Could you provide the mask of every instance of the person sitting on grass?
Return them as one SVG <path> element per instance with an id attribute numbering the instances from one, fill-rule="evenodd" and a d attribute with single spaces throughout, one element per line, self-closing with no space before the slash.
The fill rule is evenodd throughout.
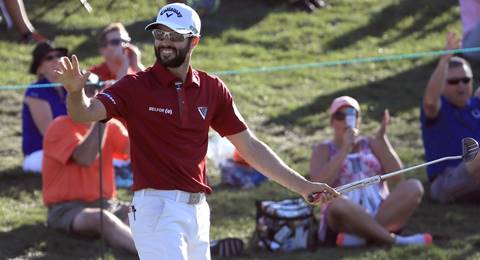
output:
<path id="1" fill-rule="evenodd" d="M 480 141 L 480 98 L 472 95 L 473 87 L 472 79 L 473 75 L 470 64 L 463 58 L 447 54 L 442 56 L 427 85 L 423 99 L 420 118 L 422 130 L 422 136 L 426 160 L 431 161 L 442 157 L 462 154 L 461 140 L 466 137 L 470 137 Z M 460 160 L 450 160 L 428 166 L 427 171 L 428 178 L 431 184 L 431 199 L 441 203 L 449 203 L 465 201 L 480 201 L 480 158 L 478 155 L 475 160 L 465 163 Z M 460 48 L 460 40 L 450 31 L 447 36 L 446 51 Z"/>
<path id="2" fill-rule="evenodd" d="M 40 173 L 43 154 L 42 147 L 42 143 L 43 137 L 47 128 L 54 118 L 67 114 L 66 107 L 66 90 L 62 87 L 54 87 L 40 88 L 31 86 L 25 91 L 22 112 L 22 150 L 24 155 L 23 170 L 29 172 Z M 68 48 L 61 47 L 55 48 L 52 43 L 44 42 L 36 45 L 32 53 L 32 62 L 30 66 L 29 72 L 37 77 L 37 79 L 34 85 L 41 84 L 57 83 L 57 77 L 54 71 L 58 69 L 60 57 L 68 55 Z"/>
<path id="3" fill-rule="evenodd" d="M 110 86 L 113 82 L 122 78 L 126 75 L 134 74 L 145 69 L 141 61 L 141 53 L 139 49 L 131 43 L 131 39 L 123 24 L 119 23 L 112 23 L 103 29 L 98 38 L 98 50 L 103 58 L 103 62 L 88 69 L 91 72 L 97 75 L 101 81 L 107 82 L 106 87 Z M 133 177 L 129 158 L 114 158 L 115 180 L 117 188 L 130 188 L 133 183 Z"/>
<path id="4" fill-rule="evenodd" d="M 42 183 L 43 201 L 48 210 L 48 217 L 47 221 L 48 227 L 72 234 L 90 237 L 101 235 L 100 219 L 103 214 L 103 236 L 108 244 L 116 248 L 123 249 L 136 255 L 136 251 L 128 223 L 128 206 L 121 202 L 115 200 L 116 195 L 112 159 L 115 154 L 128 154 L 129 144 L 128 133 L 122 124 L 116 120 L 111 120 L 107 124 L 97 123 L 76 123 L 68 116 L 62 116 L 55 119 L 47 129 L 44 140 L 44 154 L 42 172 Z M 101 132 L 102 144 L 103 198 L 104 210 L 100 210 L 99 177 L 99 132 Z M 86 87 L 87 95 L 92 96 L 95 91 L 94 87 Z"/>
<path id="5" fill-rule="evenodd" d="M 401 230 L 419 205 L 423 195 L 423 188 L 421 182 L 415 179 L 402 180 L 397 176 L 397 184 L 395 189 L 390 193 L 386 182 L 351 191 L 322 208 L 322 215 L 319 233 L 320 240 L 324 245 L 353 246 L 363 245 L 368 242 L 391 245 L 427 245 L 432 243 L 431 234 L 419 234 L 408 236 L 402 236 L 394 234 Z M 358 136 L 360 121 L 360 105 L 354 98 L 343 96 L 334 100 L 330 107 L 330 124 L 333 129 L 334 135 L 333 139 L 314 145 L 310 163 L 310 175 L 313 181 L 324 182 L 333 187 L 337 187 L 372 176 L 382 174 L 401 169 L 402 165 L 400 160 L 390 143 L 386 133 L 390 118 L 388 110 L 385 111 L 383 121 L 375 137 Z M 356 115 L 355 119 L 350 127 L 346 121 L 346 113 L 352 113 Z"/>

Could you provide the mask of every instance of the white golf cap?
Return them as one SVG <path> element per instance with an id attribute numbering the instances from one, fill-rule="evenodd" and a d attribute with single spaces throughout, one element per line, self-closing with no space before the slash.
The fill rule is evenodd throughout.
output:
<path id="1" fill-rule="evenodd" d="M 154 29 L 156 25 L 164 25 L 177 32 L 181 34 L 191 34 L 196 36 L 200 36 L 201 23 L 200 19 L 196 11 L 190 7 L 182 3 L 173 3 L 164 6 L 160 10 L 158 14 L 155 22 L 151 23 L 145 27 L 145 30 L 150 30 Z"/>

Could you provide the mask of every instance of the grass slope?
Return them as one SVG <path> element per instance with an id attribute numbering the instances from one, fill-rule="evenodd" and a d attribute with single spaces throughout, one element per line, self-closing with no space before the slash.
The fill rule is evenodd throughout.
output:
<path id="1" fill-rule="evenodd" d="M 347 59 L 379 55 L 406 53 L 442 49 L 447 29 L 460 32 L 458 2 L 454 0 L 437 1 L 419 0 L 329 0 L 329 8 L 310 14 L 292 11 L 286 6 L 275 1 L 224 0 L 217 13 L 204 19 L 202 40 L 194 54 L 193 66 L 203 70 L 210 71 Z M 406 166 L 423 161 L 423 150 L 419 134 L 418 107 L 427 80 L 435 65 L 436 58 L 420 59 L 347 65 L 325 68 L 314 68 L 268 73 L 253 73 L 222 77 L 234 94 L 239 108 L 254 131 L 298 171 L 307 173 L 311 145 L 330 136 L 326 111 L 332 99 L 345 94 L 353 96 L 361 102 L 364 112 L 362 132 L 369 134 L 376 130 L 383 110 L 388 108 L 394 118 L 390 131 L 391 140 Z M 23 90 L 0 92 L 0 258 L 59 259 L 89 259 L 98 257 L 100 242 L 75 238 L 47 229 L 45 225 L 46 211 L 41 202 L 41 178 L 21 173 L 21 136 L 20 115 Z M 411 232 L 428 231 L 434 234 L 435 246 L 427 248 L 409 247 L 345 249 L 323 248 L 313 252 L 278 253 L 256 252 L 250 247 L 241 259 L 468 259 L 480 259 L 480 228 L 477 221 L 480 209 L 475 205 L 438 206 L 426 198 L 405 229 Z M 96 50 L 95 35 L 111 21 L 120 21 L 124 23 L 143 52 L 143 62 L 148 65 L 154 61 L 151 36 L 142 29 L 155 15 L 163 1 L 97 1 L 90 1 L 95 11 L 91 16 L 81 9 L 72 12 L 78 5 L 77 1 L 30 0 L 25 2 L 30 16 L 36 27 L 59 45 L 66 45 L 76 53 L 85 67 L 100 62 Z M 254 229 L 254 200 L 289 197 L 294 195 L 275 184 L 267 184 L 253 191 L 233 191 L 218 189 L 209 199 L 212 210 L 211 238 L 236 236 L 248 241 Z M 26 84 L 34 80 L 27 72 L 32 46 L 16 44 L 17 33 L 1 28 L 0 35 L 0 85 Z M 133 258 L 118 252 L 108 250 L 108 258 Z M 214 182 L 218 182 L 218 171 L 210 166 L 209 172 Z M 422 170 L 412 174 L 427 184 Z M 120 197 L 128 200 L 132 194 L 123 190 Z"/>

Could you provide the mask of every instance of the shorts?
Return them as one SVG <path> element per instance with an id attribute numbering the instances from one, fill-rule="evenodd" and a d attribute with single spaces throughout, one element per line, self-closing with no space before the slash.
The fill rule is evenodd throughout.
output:
<path id="1" fill-rule="evenodd" d="M 49 207 L 48 210 L 47 224 L 49 228 L 64 231 L 71 234 L 73 233 L 72 227 L 73 221 L 78 214 L 83 210 L 87 208 L 99 208 L 100 204 L 99 200 L 92 202 L 73 201 L 62 203 L 55 204 Z M 123 220 L 127 219 L 128 209 L 126 203 L 114 200 L 104 200 L 104 208 L 118 217 L 123 221 Z"/>
<path id="2" fill-rule="evenodd" d="M 442 203 L 476 201 L 480 201 L 480 183 L 468 173 L 464 163 L 462 163 L 456 167 L 448 168 L 442 173 L 437 175 L 435 179 L 431 183 L 431 198 L 436 201 Z"/>
<path id="3" fill-rule="evenodd" d="M 39 150 L 25 156 L 22 167 L 24 172 L 28 172 L 40 174 L 42 170 L 43 150 Z"/>

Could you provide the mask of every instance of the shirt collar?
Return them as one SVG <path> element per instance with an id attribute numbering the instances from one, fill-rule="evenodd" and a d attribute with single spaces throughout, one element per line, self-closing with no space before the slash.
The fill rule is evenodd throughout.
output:
<path id="1" fill-rule="evenodd" d="M 164 66 L 157 62 L 156 61 L 153 67 L 152 66 L 152 71 L 155 78 L 160 82 L 162 86 L 173 87 L 175 86 L 175 82 L 177 82 L 181 80 L 178 78 Z M 190 65 L 189 68 L 186 79 L 185 86 L 193 86 L 200 87 L 200 79 L 198 71 L 193 69 Z"/>

